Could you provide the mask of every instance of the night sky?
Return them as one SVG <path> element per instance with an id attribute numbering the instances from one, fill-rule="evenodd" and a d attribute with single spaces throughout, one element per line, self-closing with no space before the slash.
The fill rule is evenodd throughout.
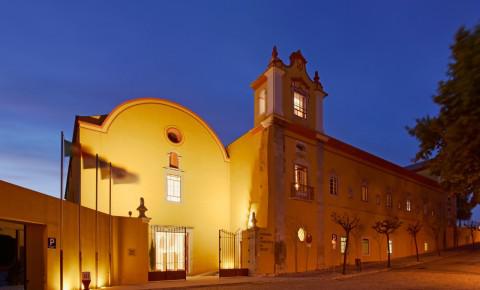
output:
<path id="1" fill-rule="evenodd" d="M 472 26 L 480 21 L 480 1 L 426 1 L 410 0 L 388 1 L 106 1 L 14 1 L 0 0 L 0 179 L 53 195 L 58 195 L 60 130 L 71 138 L 75 115 L 91 115 L 108 113 L 120 103 L 128 99 L 149 96 L 169 99 L 188 107 L 206 120 L 227 145 L 251 128 L 253 123 L 253 99 L 250 83 L 265 70 L 273 44 L 278 46 L 280 57 L 287 63 L 291 52 L 300 48 L 308 62 L 307 69 L 312 74 L 317 69 L 325 89 L 329 94 L 324 103 L 326 133 L 402 166 L 410 163 L 417 149 L 417 141 L 406 133 L 405 126 L 414 124 L 415 118 L 438 112 L 430 97 L 435 94 L 438 81 L 444 80 L 454 34 L 461 25 Z"/>

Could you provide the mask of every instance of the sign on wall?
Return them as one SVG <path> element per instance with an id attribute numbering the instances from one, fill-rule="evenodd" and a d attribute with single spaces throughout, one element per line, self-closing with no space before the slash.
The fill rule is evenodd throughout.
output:
<path id="1" fill-rule="evenodd" d="M 56 249 L 56 238 L 52 237 L 48 237 L 47 243 L 47 247 L 50 249 Z"/>

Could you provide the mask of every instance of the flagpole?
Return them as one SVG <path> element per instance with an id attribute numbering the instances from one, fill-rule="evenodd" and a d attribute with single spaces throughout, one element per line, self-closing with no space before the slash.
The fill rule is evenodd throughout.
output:
<path id="1" fill-rule="evenodd" d="M 61 132 L 61 137 L 60 156 L 61 154 L 60 163 L 60 195 L 59 193 L 60 201 L 60 290 L 63 290 L 63 190 L 64 158 L 64 134 L 62 130 Z"/>
<path id="2" fill-rule="evenodd" d="M 98 178 L 99 158 L 97 153 L 96 156 L 96 177 L 95 182 L 96 180 L 95 186 L 96 184 L 95 192 L 96 196 L 95 197 L 95 248 L 95 287 L 98 288 Z"/>
<path id="3" fill-rule="evenodd" d="M 109 282 L 109 286 L 111 286 L 111 282 L 112 262 L 111 247 L 112 247 L 111 243 L 112 231 L 112 203 L 111 205 L 112 197 L 112 165 L 110 161 L 109 164 L 109 278 L 108 276 Z"/>

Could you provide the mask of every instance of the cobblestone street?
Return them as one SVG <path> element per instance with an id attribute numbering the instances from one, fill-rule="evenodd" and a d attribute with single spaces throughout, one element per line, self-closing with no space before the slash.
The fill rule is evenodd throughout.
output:
<path id="1" fill-rule="evenodd" d="M 279 278 L 278 280 L 262 281 L 238 285 L 198 288 L 202 289 L 312 289 L 333 289 L 337 290 L 348 289 L 449 289 L 480 289 L 480 249 L 474 252 L 468 251 L 461 254 L 438 260 L 404 268 L 350 277 L 329 278 L 325 277 Z"/>

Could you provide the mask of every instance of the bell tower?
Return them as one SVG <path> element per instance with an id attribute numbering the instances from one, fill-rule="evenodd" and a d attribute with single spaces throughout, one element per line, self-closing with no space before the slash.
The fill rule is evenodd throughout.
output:
<path id="1" fill-rule="evenodd" d="M 294 52 L 290 55 L 290 63 L 287 65 L 279 58 L 276 46 L 274 46 L 272 52 L 270 61 L 265 71 L 250 85 L 254 91 L 254 124 L 256 126 L 263 121 L 273 116 L 277 117 L 291 123 L 306 127 L 317 132 L 323 132 L 323 100 L 327 95 L 320 82 L 317 70 L 312 81 L 306 70 L 306 66 L 307 62 L 299 50 Z"/>

